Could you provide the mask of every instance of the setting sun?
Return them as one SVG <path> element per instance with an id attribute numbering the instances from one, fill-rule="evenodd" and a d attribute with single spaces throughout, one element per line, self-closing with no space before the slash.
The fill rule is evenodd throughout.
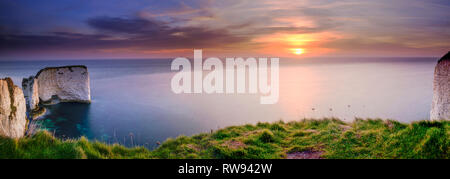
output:
<path id="1" fill-rule="evenodd" d="M 300 55 L 304 53 L 304 49 L 298 48 L 294 49 L 292 49 L 293 53 L 297 55 Z"/>

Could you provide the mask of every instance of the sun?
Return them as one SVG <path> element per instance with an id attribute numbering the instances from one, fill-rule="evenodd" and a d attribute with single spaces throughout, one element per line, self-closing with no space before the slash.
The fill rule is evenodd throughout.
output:
<path id="1" fill-rule="evenodd" d="M 296 49 L 291 49 L 292 52 L 297 55 L 300 55 L 304 53 L 304 49 L 300 48 L 294 48 Z"/>

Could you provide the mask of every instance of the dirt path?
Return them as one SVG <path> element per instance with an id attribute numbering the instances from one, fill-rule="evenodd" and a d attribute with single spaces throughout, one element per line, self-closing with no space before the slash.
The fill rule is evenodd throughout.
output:
<path id="1" fill-rule="evenodd" d="M 319 152 L 307 151 L 301 151 L 303 152 L 298 152 L 288 153 L 287 155 L 287 159 L 324 159 L 320 156 L 324 153 L 320 151 Z"/>

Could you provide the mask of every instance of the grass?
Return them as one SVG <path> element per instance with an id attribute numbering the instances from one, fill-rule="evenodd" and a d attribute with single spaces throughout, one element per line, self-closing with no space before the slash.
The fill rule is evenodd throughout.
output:
<path id="1" fill-rule="evenodd" d="M 210 133 L 202 133 L 190 137 L 180 136 L 174 139 L 169 138 L 156 149 L 151 151 L 143 147 L 129 148 L 116 144 L 110 145 L 95 141 L 89 141 L 85 138 L 66 140 L 57 139 L 47 132 L 43 131 L 39 132 L 33 136 L 19 139 L 0 138 L 0 158 L 86 158 L 90 159 L 135 158 L 220 158 L 224 159 L 287 158 L 291 153 L 312 152 L 320 152 L 320 158 L 345 158 L 358 159 L 366 158 L 373 159 L 378 158 L 411 159 L 449 159 L 450 139 L 450 121 L 420 121 L 406 124 L 391 120 L 371 119 L 364 120 L 357 119 L 351 123 L 346 123 L 334 118 L 327 118 L 319 120 L 305 120 L 290 122 L 260 123 L 253 125 L 232 126 Z"/>

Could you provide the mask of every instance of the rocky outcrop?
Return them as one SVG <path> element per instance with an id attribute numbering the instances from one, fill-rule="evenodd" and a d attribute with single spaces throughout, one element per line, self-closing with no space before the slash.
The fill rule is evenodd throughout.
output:
<path id="1" fill-rule="evenodd" d="M 23 78 L 22 83 L 22 87 L 24 94 L 24 96 L 26 100 L 27 108 L 31 110 L 35 110 L 39 108 L 38 103 L 39 105 L 39 100 L 38 85 L 37 81 L 39 81 L 33 76 L 28 77 L 30 78 Z"/>
<path id="2" fill-rule="evenodd" d="M 26 126 L 27 122 L 26 115 L 26 104 L 24 96 L 22 89 L 14 85 L 12 80 L 9 77 L 4 79 L 0 79 L 0 135 L 9 137 L 14 138 L 18 138 L 22 137 L 25 133 Z"/>
<path id="3" fill-rule="evenodd" d="M 65 66 L 61 67 L 48 67 L 39 71 L 34 79 L 37 80 L 38 92 L 41 103 L 46 104 L 52 104 L 60 102 L 75 102 L 90 103 L 91 99 L 90 92 L 90 83 L 89 74 L 86 66 Z"/>
<path id="4" fill-rule="evenodd" d="M 450 52 L 449 52 L 439 60 L 435 68 L 434 77 L 433 87 L 433 91 L 432 108 L 430 114 L 430 119 L 434 120 L 445 119 L 450 120 Z"/>
<path id="5" fill-rule="evenodd" d="M 50 67 L 40 70 L 35 77 L 33 76 L 23 79 L 22 84 L 23 90 L 17 86 L 15 86 L 10 78 L 0 79 L 0 135 L 15 138 L 20 138 L 25 134 L 27 122 L 27 107 L 30 114 L 30 118 L 34 118 L 44 113 L 45 113 L 45 108 L 40 108 L 38 103 L 49 104 L 53 104 L 59 102 L 77 102 L 90 103 L 91 99 L 90 92 L 90 83 L 89 74 L 86 66 L 65 66 L 61 67 Z"/>

